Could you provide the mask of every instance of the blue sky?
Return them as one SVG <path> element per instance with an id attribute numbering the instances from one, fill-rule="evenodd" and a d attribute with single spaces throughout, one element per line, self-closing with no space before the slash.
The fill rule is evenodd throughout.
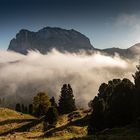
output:
<path id="1" fill-rule="evenodd" d="M 139 9 L 140 1 L 138 0 L 0 0 L 0 46 L 1 50 L 7 50 L 10 40 L 15 37 L 16 33 L 22 28 L 34 31 L 36 31 L 46 26 L 66 28 L 67 29 L 75 29 L 79 31 L 89 37 L 93 46 L 97 48 L 102 48 L 115 47 L 126 48 L 131 46 L 136 43 L 140 42 L 140 7 Z"/>

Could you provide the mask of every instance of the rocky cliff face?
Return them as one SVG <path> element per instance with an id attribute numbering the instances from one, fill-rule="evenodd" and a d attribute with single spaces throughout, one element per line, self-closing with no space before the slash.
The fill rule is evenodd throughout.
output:
<path id="1" fill-rule="evenodd" d="M 134 58 L 140 54 L 140 43 L 136 44 L 128 49 L 112 48 L 103 49 L 103 50 L 95 48 L 91 45 L 90 40 L 84 35 L 77 31 L 72 29 L 70 30 L 69 30 L 58 28 L 45 27 L 37 32 L 33 32 L 23 29 L 18 33 L 14 39 L 12 39 L 9 45 L 8 50 L 10 50 L 24 54 L 28 54 L 26 53 L 30 50 L 37 50 L 42 53 L 44 54 L 51 50 L 51 49 L 55 48 L 60 51 L 62 52 L 66 51 L 71 52 L 77 52 L 81 50 L 84 50 L 88 52 L 92 50 L 92 52 L 97 51 L 103 53 L 107 55 L 115 55 L 116 53 L 120 55 L 121 57 L 126 58 Z"/>
<path id="2" fill-rule="evenodd" d="M 29 51 L 27 50 L 37 50 L 41 52 L 41 53 L 45 53 L 49 51 L 53 48 L 55 48 L 60 51 L 64 51 L 75 52 L 82 50 L 92 50 L 94 49 L 90 42 L 90 40 L 84 35 L 72 29 L 71 30 L 67 30 L 59 28 L 55 28 L 47 27 L 42 29 L 37 32 L 33 32 L 26 30 L 20 30 L 20 31 L 16 36 L 16 38 L 12 39 L 9 45 L 8 50 L 10 50 L 24 54 L 25 54 Z"/>

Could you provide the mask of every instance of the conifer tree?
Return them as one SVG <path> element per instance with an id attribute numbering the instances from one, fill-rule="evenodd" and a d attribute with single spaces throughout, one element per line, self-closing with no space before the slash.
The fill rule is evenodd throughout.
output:
<path id="1" fill-rule="evenodd" d="M 26 105 L 24 108 L 24 112 L 23 113 L 27 114 L 28 113 L 28 109 Z"/>
<path id="2" fill-rule="evenodd" d="M 51 105 L 52 106 L 54 107 L 57 108 L 57 104 L 54 97 L 53 97 L 50 99 Z"/>
<path id="3" fill-rule="evenodd" d="M 32 115 L 33 113 L 33 105 L 31 104 L 29 104 L 29 108 L 28 113 Z"/>
<path id="4" fill-rule="evenodd" d="M 19 103 L 17 103 L 15 109 L 16 111 L 21 112 L 21 107 Z"/>
<path id="5" fill-rule="evenodd" d="M 21 112 L 24 113 L 25 111 L 25 107 L 23 103 L 21 106 Z"/>
<path id="6" fill-rule="evenodd" d="M 51 125 L 55 126 L 58 119 L 58 113 L 57 109 L 53 106 L 49 108 L 45 116 L 45 121 L 48 122 L 49 125 Z"/>
<path id="7" fill-rule="evenodd" d="M 136 66 L 137 70 L 133 76 L 136 90 L 140 93 L 140 61 L 138 66 L 137 64 L 137 68 Z"/>
<path id="8" fill-rule="evenodd" d="M 134 102 L 133 100 L 134 104 L 134 118 L 140 117 L 140 61 L 138 67 L 137 65 L 137 70 L 133 76 L 135 85 L 134 98 Z"/>
<path id="9" fill-rule="evenodd" d="M 70 84 L 66 85 L 68 84 L 64 84 L 62 88 L 61 89 L 61 93 L 59 101 L 59 112 L 62 114 L 66 114 L 76 110 L 75 99 L 74 98 L 73 91 Z"/>
<path id="10" fill-rule="evenodd" d="M 132 117 L 133 109 L 132 104 L 134 89 L 134 84 L 128 79 L 124 78 L 123 80 L 119 79 L 114 79 L 108 82 L 108 84 L 103 83 L 101 86 L 100 86 L 98 95 L 94 97 L 94 98 L 91 104 L 92 108 L 92 112 L 89 121 L 88 130 L 88 134 L 91 135 L 92 135 L 104 129 L 109 128 L 124 126 L 130 124 L 133 120 L 133 115 Z"/>

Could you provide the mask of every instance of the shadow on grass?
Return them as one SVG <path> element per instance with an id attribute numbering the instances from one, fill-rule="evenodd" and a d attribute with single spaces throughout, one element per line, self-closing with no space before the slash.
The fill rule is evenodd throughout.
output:
<path id="1" fill-rule="evenodd" d="M 0 136 L 2 136 L 6 135 L 10 133 L 17 132 L 25 132 L 30 130 L 30 128 L 31 128 L 42 122 L 44 120 L 44 116 L 39 119 L 28 119 L 32 122 L 30 122 L 18 128 L 12 129 L 8 131 L 1 133 Z M 18 122 L 22 121 L 20 122 L 26 122 L 21 120 Z M 27 119 L 26 121 L 28 122 Z M 14 121 L 13 120 L 13 122 L 14 122 Z"/>
<path id="2" fill-rule="evenodd" d="M 36 119 L 10 119 L 8 120 L 2 121 L 0 122 L 0 126 L 13 123 L 17 123 L 28 122 L 35 120 Z"/>
<path id="3" fill-rule="evenodd" d="M 88 120 L 89 116 L 85 116 L 84 118 L 81 118 L 68 123 L 67 124 L 53 129 L 49 130 L 46 132 L 45 133 L 43 136 L 44 137 L 49 137 L 53 135 L 53 133 L 57 132 L 62 131 L 68 127 L 71 126 L 81 126 L 82 127 L 87 126 L 88 122 Z"/>
<path id="4" fill-rule="evenodd" d="M 99 140 L 97 136 L 85 136 L 81 137 L 77 137 L 71 138 L 68 140 Z M 101 139 L 104 140 L 108 140 L 106 139 Z"/>
<path id="5" fill-rule="evenodd" d="M 116 136 L 104 135 L 101 135 L 97 136 L 89 136 L 79 137 L 75 138 L 77 137 L 69 139 L 70 140 L 140 140 L 140 136 Z"/>
<path id="6" fill-rule="evenodd" d="M 78 119 L 74 121 L 70 122 L 70 125 L 81 126 L 82 127 L 83 126 L 87 126 L 88 125 L 89 115 L 86 115 L 85 117 Z"/>
<path id="7" fill-rule="evenodd" d="M 3 125 L 13 123 L 17 123 L 28 122 L 27 124 L 20 126 L 22 127 L 15 128 L 5 132 L 1 133 L 0 136 L 2 136 L 6 135 L 10 133 L 19 132 L 26 132 L 30 130 L 30 128 L 31 128 L 37 125 L 43 121 L 44 120 L 44 116 L 39 119 L 21 119 L 17 120 L 19 119 L 15 120 L 17 119 L 13 120 L 8 120 L 1 122 L 0 121 L 0 125 Z M 51 129 L 44 133 L 46 134 L 43 135 L 38 137 L 33 137 L 35 138 L 44 137 L 48 137 L 52 135 L 53 133 L 64 130 L 65 129 L 70 126 L 86 126 L 88 122 L 88 116 L 83 117 L 85 118 L 81 118 L 70 122 L 65 125 L 55 128 Z"/>

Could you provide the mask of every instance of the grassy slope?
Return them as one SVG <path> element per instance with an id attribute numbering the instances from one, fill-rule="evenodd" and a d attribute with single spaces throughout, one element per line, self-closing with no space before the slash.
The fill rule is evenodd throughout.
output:
<path id="1" fill-rule="evenodd" d="M 16 112 L 16 111 L 5 108 L 0 108 L 0 138 L 7 140 L 7 139 L 11 140 L 22 139 L 27 139 L 31 138 L 38 139 L 46 139 L 47 136 L 47 140 L 59 140 L 64 139 L 62 140 L 68 139 L 79 136 L 85 136 L 86 134 L 87 123 L 87 119 L 86 117 L 87 113 L 83 113 L 85 112 L 79 110 L 78 112 L 79 112 L 81 116 L 77 117 L 70 121 L 68 116 L 69 114 L 61 116 L 60 116 L 57 124 L 55 128 L 49 130 L 44 133 L 42 130 L 43 130 L 43 117 L 39 119 L 37 119 L 29 115 Z"/>
<path id="2" fill-rule="evenodd" d="M 70 114 L 64 115 L 60 117 L 58 122 L 56 128 L 50 130 L 45 133 L 45 137 L 51 137 L 51 139 L 67 139 L 72 138 L 78 136 L 85 136 L 87 133 L 87 117 L 88 119 L 87 113 L 83 113 L 85 112 L 81 110 L 80 112 L 80 110 L 78 111 L 81 115 L 81 117 L 77 117 L 75 118 L 71 121 L 69 121 L 69 117 L 67 116 Z"/>
<path id="3" fill-rule="evenodd" d="M 87 132 L 87 122 L 88 118 L 87 113 L 83 113 L 85 112 L 81 110 L 77 111 L 82 115 L 79 117 L 77 117 L 70 121 L 68 115 L 70 114 L 60 116 L 57 124 L 56 127 L 49 130 L 44 133 L 42 130 L 43 130 L 43 117 L 39 119 L 34 118 L 34 117 L 29 115 L 16 112 L 16 111 L 4 108 L 0 108 L 0 139 L 7 140 L 24 140 L 28 139 L 41 140 L 41 139 L 46 140 L 67 140 L 71 139 L 76 140 L 140 140 L 140 129 L 135 126 L 137 125 L 130 125 L 125 127 L 119 128 L 115 128 L 107 130 L 105 130 L 101 132 L 95 136 L 86 136 Z"/>
<path id="4" fill-rule="evenodd" d="M 0 122 L 4 120 L 13 119 L 33 119 L 35 118 L 27 114 L 19 113 L 13 110 L 6 108 L 0 108 Z"/>
<path id="5" fill-rule="evenodd" d="M 0 137 L 1 135 L 0 140 L 1 138 L 5 139 L 9 139 L 7 137 L 3 137 L 3 134 L 4 136 L 7 132 L 8 137 L 12 137 L 11 133 L 14 133 L 14 131 L 20 128 L 21 128 L 34 120 L 36 120 L 36 118 L 30 115 L 16 112 L 16 111 L 6 108 L 0 108 Z M 14 138 L 13 138 L 11 139 L 16 139 Z"/>

